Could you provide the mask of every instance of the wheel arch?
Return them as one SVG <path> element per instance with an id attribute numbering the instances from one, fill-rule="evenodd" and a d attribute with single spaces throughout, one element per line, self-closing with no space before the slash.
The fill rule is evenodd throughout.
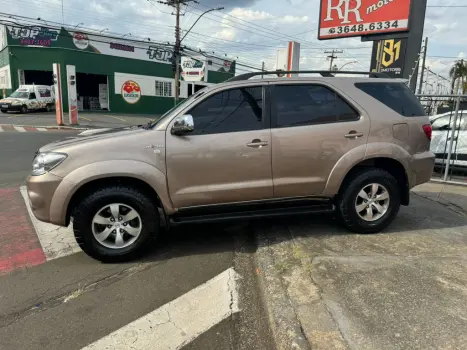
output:
<path id="1" fill-rule="evenodd" d="M 168 194 L 166 176 L 158 169 L 148 164 L 137 161 L 108 161 L 94 164 L 89 164 L 78 169 L 67 175 L 56 190 L 52 199 L 50 211 L 50 221 L 55 224 L 62 225 L 68 225 L 74 205 L 92 190 L 106 186 L 119 185 L 117 184 L 136 187 L 145 192 L 153 195 L 157 206 L 162 208 L 165 214 L 171 214 L 174 210 Z"/>
<path id="2" fill-rule="evenodd" d="M 333 197 L 339 194 L 342 187 L 349 178 L 357 172 L 369 167 L 375 167 L 383 169 L 392 174 L 396 179 L 401 189 L 401 205 L 409 205 L 409 194 L 411 181 L 410 174 L 408 171 L 410 155 L 406 150 L 399 146 L 391 143 L 373 143 L 367 145 L 365 148 L 361 147 L 356 148 L 344 155 L 336 164 L 331 172 L 324 190 L 323 195 L 327 197 Z"/>
<path id="3" fill-rule="evenodd" d="M 409 181 L 406 169 L 402 163 L 392 158 L 384 157 L 374 157 L 362 161 L 353 166 L 347 173 L 344 178 L 340 187 L 338 194 L 340 194 L 342 190 L 351 179 L 359 173 L 369 168 L 375 168 L 382 169 L 386 171 L 391 174 L 395 178 L 398 183 L 401 193 L 401 205 L 408 205 L 410 196 L 409 193 Z"/>
<path id="4" fill-rule="evenodd" d="M 114 177 L 106 177 L 95 179 L 85 183 L 76 190 L 71 197 L 66 208 L 66 223 L 69 224 L 72 213 L 75 207 L 87 196 L 96 190 L 100 188 L 112 186 L 126 186 L 134 188 L 146 194 L 149 194 L 152 199 L 153 197 L 153 202 L 157 207 L 164 208 L 159 196 L 155 190 L 148 184 L 144 181 L 135 177 L 127 177 L 118 176 Z"/>

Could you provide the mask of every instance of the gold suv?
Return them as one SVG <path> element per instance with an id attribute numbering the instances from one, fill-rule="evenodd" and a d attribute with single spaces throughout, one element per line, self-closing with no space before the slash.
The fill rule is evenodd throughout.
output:
<path id="1" fill-rule="evenodd" d="M 203 89 L 181 103 L 150 125 L 122 129 L 90 130 L 75 137 L 44 146 L 36 154 L 31 175 L 27 181 L 28 193 L 33 211 L 37 219 L 66 227 L 72 221 L 76 240 L 87 254 L 102 261 L 129 260 L 142 253 L 160 231 L 162 218 L 171 225 L 176 224 L 267 217 L 282 215 L 335 212 L 347 229 L 361 233 L 376 233 L 393 221 L 401 205 L 409 205 L 409 189 L 430 179 L 434 164 L 434 154 L 430 152 L 431 125 L 418 100 L 402 81 L 387 78 L 378 73 L 366 73 L 370 77 L 338 77 L 326 72 L 307 71 L 302 73 L 319 73 L 312 77 L 250 79 L 278 72 L 253 73 L 235 77 L 228 82 Z"/>

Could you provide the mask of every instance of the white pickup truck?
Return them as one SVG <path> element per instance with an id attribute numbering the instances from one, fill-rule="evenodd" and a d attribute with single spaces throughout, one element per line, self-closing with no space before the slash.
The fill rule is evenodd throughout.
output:
<path id="1" fill-rule="evenodd" d="M 53 90 L 53 86 L 39 85 L 22 85 L 8 97 L 0 100 L 0 109 L 2 113 L 6 113 L 10 111 L 18 111 L 22 113 L 27 113 L 28 111 L 45 110 L 49 112 L 53 110 L 55 106 L 55 100 Z"/>

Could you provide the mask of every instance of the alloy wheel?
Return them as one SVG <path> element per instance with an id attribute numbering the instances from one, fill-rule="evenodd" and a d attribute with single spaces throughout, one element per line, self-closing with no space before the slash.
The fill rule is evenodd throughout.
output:
<path id="1" fill-rule="evenodd" d="M 95 239 L 102 245 L 111 249 L 121 249 L 132 245 L 137 239 L 141 233 L 142 227 L 142 221 L 140 216 L 135 209 L 125 204 L 118 203 L 114 203 L 105 206 L 97 212 L 92 221 L 92 231 Z"/>
<path id="2" fill-rule="evenodd" d="M 372 183 L 362 188 L 358 194 L 355 203 L 355 207 L 356 211 L 360 218 L 368 222 L 373 222 L 381 218 L 388 212 L 390 201 L 390 196 L 388 190 L 382 184 Z"/>

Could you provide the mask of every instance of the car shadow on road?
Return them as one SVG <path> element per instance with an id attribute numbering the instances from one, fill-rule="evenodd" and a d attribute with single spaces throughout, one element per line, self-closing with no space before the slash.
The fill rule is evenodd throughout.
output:
<path id="1" fill-rule="evenodd" d="M 147 262 L 162 261 L 174 258 L 191 255 L 200 255 L 221 254 L 229 252 L 241 251 L 247 253 L 255 253 L 255 246 L 254 227 L 252 222 L 247 221 L 245 222 L 213 223 L 209 224 L 192 224 L 182 225 L 163 230 L 156 241 L 156 247 L 149 252 L 142 260 Z"/>
<path id="2" fill-rule="evenodd" d="M 274 244 L 293 237 L 334 238 L 357 235 L 345 229 L 334 214 L 321 215 L 294 216 L 268 219 L 247 220 L 240 222 L 229 222 L 205 224 L 189 224 L 173 227 L 168 230 L 164 230 L 157 240 L 155 247 L 141 260 L 148 262 L 162 261 L 183 256 L 217 254 L 228 252 L 234 252 L 240 250 L 247 253 L 256 253 L 257 243 L 256 235 L 260 233 L 272 239 L 269 243 Z M 412 197 L 411 206 L 402 207 L 394 222 L 378 235 L 388 235 L 397 237 L 430 230 L 430 235 L 443 235 L 444 229 L 459 233 L 463 241 L 465 228 L 467 224 L 467 217 L 456 212 L 447 206 L 431 199 L 417 195 Z M 290 234 L 275 235 L 274 231 L 279 229 L 284 233 L 288 230 Z M 467 233 L 465 239 L 467 244 Z"/>

